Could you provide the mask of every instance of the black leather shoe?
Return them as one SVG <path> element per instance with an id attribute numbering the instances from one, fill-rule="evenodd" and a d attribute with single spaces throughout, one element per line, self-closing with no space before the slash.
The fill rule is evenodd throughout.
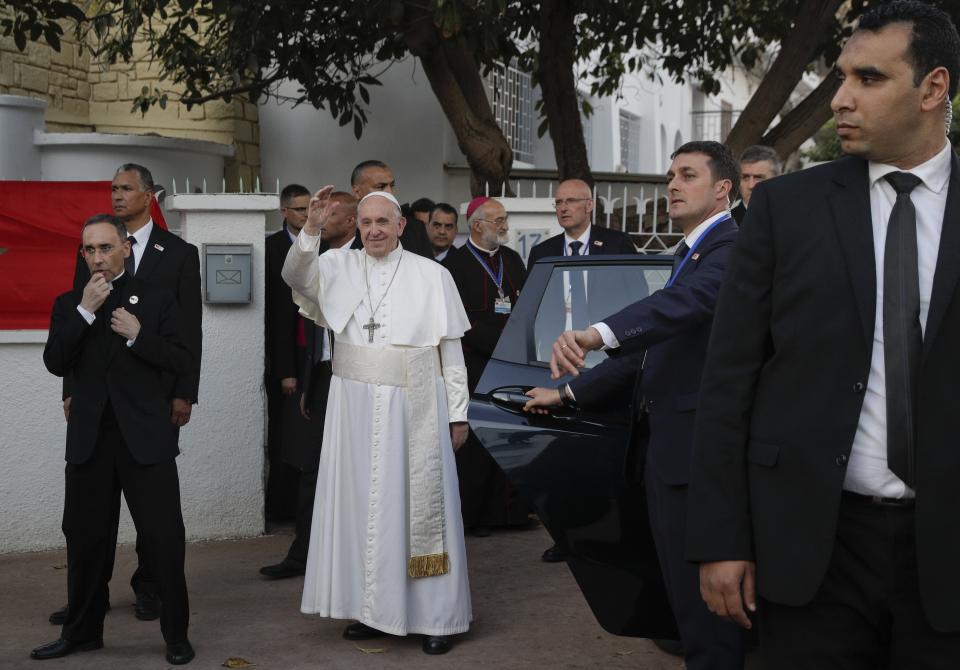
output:
<path id="1" fill-rule="evenodd" d="M 491 531 L 490 527 L 482 525 L 472 527 L 470 532 L 473 537 L 479 538 L 483 538 L 491 536 Z"/>
<path id="2" fill-rule="evenodd" d="M 61 626 L 66 622 L 69 616 L 69 606 L 66 605 L 50 614 L 48 620 L 50 624 Z"/>
<path id="3" fill-rule="evenodd" d="M 136 618 L 142 621 L 151 621 L 160 618 L 161 601 L 157 596 L 144 592 L 136 593 L 136 601 L 134 606 Z"/>
<path id="4" fill-rule="evenodd" d="M 425 654 L 437 655 L 444 654 L 451 650 L 452 644 L 448 636 L 425 636 L 423 641 L 422 648 Z"/>
<path id="5" fill-rule="evenodd" d="M 272 579 L 282 579 L 305 575 L 305 565 L 297 561 L 289 559 L 285 559 L 277 564 L 262 567 L 259 571 L 260 574 Z"/>
<path id="6" fill-rule="evenodd" d="M 173 643 L 168 643 L 166 649 L 166 659 L 170 664 L 177 665 L 181 665 L 189 663 L 195 656 L 195 652 L 189 640 L 182 640 L 184 641 Z"/>
<path id="7" fill-rule="evenodd" d="M 100 638 L 94 640 L 82 642 L 73 641 L 60 638 L 55 641 L 34 649 L 31 652 L 31 658 L 37 660 L 45 660 L 63 657 L 68 655 L 77 651 L 89 651 L 103 648 L 103 640 Z"/>
<path id="8" fill-rule="evenodd" d="M 543 552 L 542 556 L 542 560 L 549 563 L 562 562 L 567 558 L 567 550 L 556 543 Z"/>
<path id="9" fill-rule="evenodd" d="M 349 625 L 344 629 L 343 638 L 349 640 L 364 640 L 373 639 L 386 636 L 387 634 L 381 631 L 368 626 L 360 622 L 356 622 Z"/>

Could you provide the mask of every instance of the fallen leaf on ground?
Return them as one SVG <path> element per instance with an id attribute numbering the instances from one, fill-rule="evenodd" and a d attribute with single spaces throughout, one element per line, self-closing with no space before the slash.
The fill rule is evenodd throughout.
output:
<path id="1" fill-rule="evenodd" d="M 360 651 L 367 654 L 375 654 L 386 653 L 387 649 L 385 648 L 365 648 L 355 645 L 355 648 Z"/>
<path id="2" fill-rule="evenodd" d="M 51 567 L 55 570 L 59 570 L 67 568 L 67 565 L 65 564 L 62 564 L 58 565 L 54 565 Z"/>
<path id="3" fill-rule="evenodd" d="M 614 653 L 619 656 L 626 656 L 631 655 L 634 653 L 631 649 L 627 651 L 618 651 Z"/>
<path id="4" fill-rule="evenodd" d="M 245 659 L 238 657 L 231 657 L 226 659 L 222 666 L 228 668 L 243 668 L 254 667 L 256 664 L 250 662 Z"/>

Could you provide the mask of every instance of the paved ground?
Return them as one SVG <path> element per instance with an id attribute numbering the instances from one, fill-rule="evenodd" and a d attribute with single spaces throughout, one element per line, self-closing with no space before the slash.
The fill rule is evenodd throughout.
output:
<path id="1" fill-rule="evenodd" d="M 220 668 L 230 657 L 241 657 L 260 670 L 311 668 L 498 668 L 626 668 L 646 670 L 680 670 L 683 662 L 660 651 L 649 641 L 608 635 L 597 625 L 566 566 L 542 564 L 539 553 L 550 543 L 547 534 L 539 529 L 501 533 L 484 539 L 467 538 L 475 622 L 470 632 L 457 638 L 455 649 L 445 656 L 431 657 L 421 653 L 419 636 L 352 643 L 340 638 L 344 622 L 299 614 L 302 579 L 268 581 L 258 577 L 257 568 L 282 558 L 291 539 L 287 531 L 251 540 L 210 542 L 187 545 L 187 565 L 192 615 L 190 635 L 198 656 L 188 667 L 195 670 Z M 46 623 L 48 613 L 65 603 L 65 551 L 0 555 L 0 668 L 123 670 L 167 669 L 158 622 L 138 622 L 132 615 L 132 594 L 126 584 L 136 558 L 130 546 L 119 550 L 112 592 L 113 609 L 106 618 L 105 649 L 41 663 L 29 659 L 29 649 L 57 638 L 60 630 Z"/>

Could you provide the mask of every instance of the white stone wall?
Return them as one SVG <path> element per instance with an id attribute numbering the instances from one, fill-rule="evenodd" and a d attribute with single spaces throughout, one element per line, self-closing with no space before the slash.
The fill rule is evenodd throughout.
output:
<path id="1" fill-rule="evenodd" d="M 253 244 L 253 299 L 250 304 L 232 305 L 203 304 L 204 349 L 199 403 L 194 409 L 191 421 L 181 432 L 181 456 L 177 459 L 184 519 L 188 540 L 255 536 L 263 532 L 264 468 L 263 320 L 264 276 L 264 212 L 278 207 L 277 197 L 264 195 L 184 195 L 167 198 L 167 210 L 183 215 L 179 225 L 185 239 L 200 247 L 205 243 Z M 0 553 L 30 551 L 63 546 L 61 529 L 65 425 L 62 414 L 60 380 L 46 372 L 41 358 L 47 331 L 0 331 L 0 463 Z M 120 542 L 133 542 L 135 532 L 125 507 L 121 516 Z"/>

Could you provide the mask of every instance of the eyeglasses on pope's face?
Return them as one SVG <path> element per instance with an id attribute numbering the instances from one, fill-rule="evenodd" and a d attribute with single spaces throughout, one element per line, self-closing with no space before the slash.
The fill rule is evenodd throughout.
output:
<path id="1" fill-rule="evenodd" d="M 308 207 L 283 207 L 283 209 L 295 212 L 299 214 L 304 215 L 308 212 Z"/>
<path id="2" fill-rule="evenodd" d="M 592 198 L 587 197 L 585 198 L 572 198 L 558 199 L 554 201 L 553 205 L 555 209 L 560 209 L 563 207 L 571 207 L 577 203 L 592 200 Z"/>

